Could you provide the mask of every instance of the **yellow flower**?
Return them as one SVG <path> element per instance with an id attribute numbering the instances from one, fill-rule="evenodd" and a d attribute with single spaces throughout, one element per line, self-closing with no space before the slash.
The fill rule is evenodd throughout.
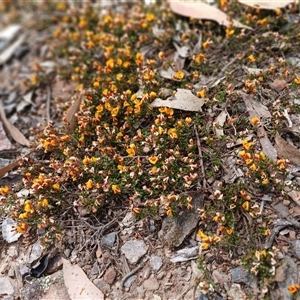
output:
<path id="1" fill-rule="evenodd" d="M 248 142 L 247 140 L 242 140 L 242 144 L 245 150 L 248 151 L 249 151 L 251 147 L 253 144 L 252 142 Z"/>
<path id="2" fill-rule="evenodd" d="M 233 229 L 231 228 L 226 228 L 226 231 L 228 235 L 231 235 L 233 233 Z"/>
<path id="3" fill-rule="evenodd" d="M 265 160 L 266 158 L 266 156 L 264 152 L 262 150 L 259 154 L 259 156 L 261 160 Z"/>
<path id="4" fill-rule="evenodd" d="M 121 191 L 118 185 L 112 185 L 112 189 L 115 195 L 116 194 L 120 194 Z"/>
<path id="5" fill-rule="evenodd" d="M 129 157 L 131 157 L 135 156 L 136 152 L 135 151 L 136 147 L 135 144 L 132 143 L 132 145 L 131 143 L 128 149 L 126 149 L 126 151 Z"/>
<path id="6" fill-rule="evenodd" d="M 42 207 L 43 208 L 47 208 L 49 204 L 48 199 L 44 198 L 43 200 L 38 202 L 38 206 Z"/>
<path id="7" fill-rule="evenodd" d="M 252 54 L 248 56 L 248 61 L 251 63 L 256 61 L 255 56 L 254 58 L 254 54 L 253 56 Z"/>
<path id="8" fill-rule="evenodd" d="M 90 178 L 85 184 L 87 188 L 87 189 L 91 189 L 93 186 L 93 182 Z"/>
<path id="9" fill-rule="evenodd" d="M 171 138 L 172 139 L 177 139 L 178 137 L 177 131 L 176 128 L 171 128 L 168 130 L 168 134 Z"/>
<path id="10" fill-rule="evenodd" d="M 245 201 L 242 205 L 242 207 L 245 211 L 249 211 L 250 207 L 250 205 L 249 201 Z"/>
<path id="11" fill-rule="evenodd" d="M 196 93 L 197 97 L 202 98 L 204 98 L 206 96 L 206 92 L 205 89 L 203 89 L 201 90 Z"/>
<path id="12" fill-rule="evenodd" d="M 150 13 L 147 13 L 146 15 L 146 19 L 149 23 L 150 22 L 154 20 L 155 20 L 155 18 L 154 14 Z"/>
<path id="13" fill-rule="evenodd" d="M 191 117 L 187 117 L 186 116 L 185 121 L 187 124 L 191 124 L 192 122 L 192 118 Z"/>
<path id="14" fill-rule="evenodd" d="M 144 58 L 142 54 L 142 53 L 139 52 L 136 54 L 135 61 L 137 65 L 137 66 L 141 66 L 144 60 Z"/>
<path id="15" fill-rule="evenodd" d="M 21 223 L 23 224 L 18 225 L 16 229 L 18 231 L 16 232 L 23 233 L 26 231 L 27 231 L 28 227 L 29 226 L 25 223 Z"/>
<path id="16" fill-rule="evenodd" d="M 33 213 L 34 211 L 34 210 L 31 200 L 26 200 L 25 203 L 24 207 L 24 211 L 27 212 Z"/>
<path id="17" fill-rule="evenodd" d="M 296 84 L 300 84 L 300 76 L 297 76 L 294 80 L 294 81 Z"/>
<path id="18" fill-rule="evenodd" d="M 199 238 L 200 238 L 202 242 L 206 243 L 210 243 L 211 242 L 211 238 L 205 234 L 204 235 L 203 231 L 199 230 L 197 234 Z"/>
<path id="19" fill-rule="evenodd" d="M 251 123 L 256 126 L 260 125 L 259 118 L 258 117 L 254 117 L 251 119 Z"/>
<path id="20" fill-rule="evenodd" d="M 269 182 L 268 178 L 266 178 L 262 180 L 262 184 L 265 185 L 267 185 Z"/>
<path id="21" fill-rule="evenodd" d="M 235 32 L 234 29 L 228 28 L 226 30 L 226 38 L 229 39 L 234 33 Z"/>
<path id="22" fill-rule="evenodd" d="M 122 73 L 118 73 L 116 76 L 117 81 L 122 81 L 124 77 Z"/>
<path id="23" fill-rule="evenodd" d="M 55 190 L 59 190 L 60 186 L 60 184 L 58 183 L 56 183 L 52 185 L 52 188 Z"/>
<path id="24" fill-rule="evenodd" d="M 111 110 L 111 115 L 112 117 L 116 117 L 118 114 L 120 107 L 118 106 L 114 108 Z"/>
<path id="25" fill-rule="evenodd" d="M 24 212 L 26 213 L 22 213 L 19 215 L 19 219 L 27 219 L 32 215 L 28 212 Z"/>
<path id="26" fill-rule="evenodd" d="M 258 168 L 254 163 L 249 167 L 252 171 L 256 171 Z"/>
<path id="27" fill-rule="evenodd" d="M 169 208 L 166 213 L 167 216 L 172 216 L 173 214 L 172 210 L 173 209 Z"/>
<path id="28" fill-rule="evenodd" d="M 158 157 L 156 156 L 153 156 L 149 157 L 149 162 L 152 164 L 156 164 L 158 160 Z"/>
<path id="29" fill-rule="evenodd" d="M 202 243 L 201 248 L 202 250 L 206 250 L 210 248 L 210 244 L 208 243 Z"/>
<path id="30" fill-rule="evenodd" d="M 6 186 L 0 187 L 0 194 L 3 195 L 7 194 L 10 190 L 10 187 L 8 185 L 4 185 Z"/>
<path id="31" fill-rule="evenodd" d="M 180 70 L 178 71 L 172 76 L 174 78 L 172 79 L 178 80 L 182 80 L 185 76 L 184 72 Z"/>
<path id="32" fill-rule="evenodd" d="M 257 21 L 257 24 L 260 25 L 265 25 L 267 23 L 267 19 L 265 18 L 263 19 L 261 19 Z"/>
<path id="33" fill-rule="evenodd" d="M 300 290 L 300 286 L 297 284 L 293 284 L 295 285 L 291 285 L 287 288 L 289 293 L 292 294 L 293 294 L 299 291 Z"/>

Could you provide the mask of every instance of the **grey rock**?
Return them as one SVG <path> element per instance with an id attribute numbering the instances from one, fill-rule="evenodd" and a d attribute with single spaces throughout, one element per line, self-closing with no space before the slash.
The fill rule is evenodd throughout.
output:
<path id="1" fill-rule="evenodd" d="M 0 277 L 0 295 L 12 295 L 14 294 L 16 289 L 15 288 L 13 280 L 12 280 L 8 277 Z"/>
<path id="2" fill-rule="evenodd" d="M 128 288 L 130 288 L 130 287 L 135 280 L 137 279 L 137 275 L 132 275 L 134 276 L 130 276 L 124 283 L 124 286 Z"/>
<path id="3" fill-rule="evenodd" d="M 161 257 L 156 255 L 152 255 L 150 259 L 150 266 L 153 271 L 157 271 L 161 268 L 162 264 L 162 259 Z"/>
<path id="4" fill-rule="evenodd" d="M 157 290 L 159 287 L 159 283 L 155 277 L 152 277 L 144 281 L 143 286 L 146 289 L 144 290 L 152 291 Z"/>
<path id="5" fill-rule="evenodd" d="M 165 217 L 162 224 L 162 228 L 159 232 L 159 237 L 164 245 L 171 247 L 176 247 L 180 246 L 185 239 L 194 229 L 197 225 L 200 219 L 197 209 L 203 207 L 203 199 L 204 199 L 203 195 L 198 195 L 193 198 L 192 203 L 193 208 L 189 211 L 186 207 L 183 211 L 181 215 L 175 218 L 173 217 Z"/>
<path id="6" fill-rule="evenodd" d="M 282 216 L 280 217 L 285 217 L 289 216 L 289 211 L 288 207 L 285 206 L 280 202 L 273 206 L 273 207 L 277 212 L 278 213 Z"/>
<path id="7" fill-rule="evenodd" d="M 171 256 L 170 261 L 174 263 L 181 262 L 182 262 L 195 259 L 198 257 L 199 247 L 200 246 L 196 246 L 194 247 L 181 249 L 177 251 L 174 255 Z"/>
<path id="8" fill-rule="evenodd" d="M 104 236 L 101 240 L 101 245 L 104 246 L 109 247 L 107 248 L 112 248 L 115 242 L 117 234 L 116 232 L 111 232 L 113 233 L 110 233 Z"/>
<path id="9" fill-rule="evenodd" d="M 228 274 L 223 273 L 218 270 L 213 270 L 212 275 L 213 279 L 216 284 L 220 284 L 227 283 L 229 281 L 229 277 Z"/>
<path id="10" fill-rule="evenodd" d="M 291 242 L 291 243 L 293 247 L 293 249 L 298 259 L 300 259 L 300 240 L 295 240 Z"/>
<path id="11" fill-rule="evenodd" d="M 92 268 L 90 272 L 90 275 L 95 275 L 99 274 L 99 267 L 97 261 L 94 262 L 96 263 L 94 263 Z"/>
<path id="12" fill-rule="evenodd" d="M 287 256 L 286 255 L 282 261 L 282 264 L 277 268 L 275 274 L 274 281 L 276 281 L 278 287 L 277 287 L 269 292 L 271 292 L 271 299 L 277 300 L 288 300 L 292 299 L 291 294 L 287 291 L 288 286 L 292 285 L 298 282 L 298 273 L 297 266 L 291 257 Z"/>
<path id="13" fill-rule="evenodd" d="M 18 239 L 22 234 L 17 232 L 15 229 L 17 225 L 17 222 L 10 218 L 6 218 L 2 223 L 2 238 L 9 243 L 11 243 L 17 241 Z"/>
<path id="14" fill-rule="evenodd" d="M 229 295 L 232 299 L 237 300 L 244 300 L 246 295 L 245 294 L 242 290 L 240 285 L 235 283 L 233 284 L 232 285 L 228 291 L 228 297 Z"/>
<path id="15" fill-rule="evenodd" d="M 231 275 L 231 280 L 236 283 L 243 283 L 251 287 L 254 283 L 251 277 L 251 276 L 247 270 L 246 270 L 241 266 L 240 266 L 233 269 L 232 268 Z"/>
<path id="16" fill-rule="evenodd" d="M 128 260 L 130 264 L 134 264 L 137 263 L 140 258 L 144 256 L 147 252 L 147 247 L 144 242 L 145 241 L 139 240 L 129 240 L 131 241 L 127 241 L 121 248 L 121 251 L 125 256 Z"/>
<path id="17" fill-rule="evenodd" d="M 64 253 L 67 258 L 69 257 L 71 253 L 71 249 L 68 248 L 64 250 Z"/>
<path id="18" fill-rule="evenodd" d="M 37 260 L 41 258 L 43 250 L 43 248 L 40 243 L 40 241 L 37 241 L 37 242 L 33 244 L 30 254 L 28 262 L 30 264 L 37 261 Z"/>
<path id="19" fill-rule="evenodd" d="M 95 279 L 93 282 L 97 288 L 105 294 L 108 294 L 110 291 L 110 285 L 107 283 L 102 279 Z"/>

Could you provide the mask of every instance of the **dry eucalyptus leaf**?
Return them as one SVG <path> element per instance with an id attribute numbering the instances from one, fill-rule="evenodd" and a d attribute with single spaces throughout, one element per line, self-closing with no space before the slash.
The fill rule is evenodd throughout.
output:
<path id="1" fill-rule="evenodd" d="M 274 10 L 278 8 L 283 8 L 289 4 L 296 3 L 296 1 L 290 0 L 278 0 L 274 1 L 274 0 L 265 1 L 247 0 L 238 0 L 238 2 L 255 8 L 260 8 L 265 9 Z"/>
<path id="2" fill-rule="evenodd" d="M 253 117 L 257 117 L 259 119 L 262 117 L 266 118 L 270 118 L 272 116 L 271 115 L 267 107 L 257 101 L 255 101 L 252 97 L 241 91 L 237 91 L 242 97 L 248 110 L 250 122 Z M 259 140 L 262 147 L 262 149 L 267 156 L 272 160 L 276 160 L 277 158 L 277 152 L 276 150 L 271 143 L 263 126 L 261 126 L 257 128 L 257 135 L 259 136 Z"/>
<path id="3" fill-rule="evenodd" d="M 9 164 L 4 167 L 0 168 L 0 178 L 13 169 L 19 166 L 19 163 L 26 157 L 27 157 L 35 151 L 36 150 L 32 150 L 24 156 L 20 158 L 16 159 L 16 160 Z"/>
<path id="4" fill-rule="evenodd" d="M 287 85 L 287 82 L 284 80 L 275 79 L 271 84 L 270 82 L 270 86 L 274 89 L 279 92 L 285 89 Z"/>
<path id="5" fill-rule="evenodd" d="M 0 65 L 1 65 L 7 62 L 12 56 L 15 52 L 21 45 L 25 40 L 25 34 L 24 34 L 21 36 L 13 43 L 3 51 L 0 55 Z"/>
<path id="6" fill-rule="evenodd" d="M 83 96 L 82 92 L 79 97 L 77 99 L 71 106 L 68 110 L 66 114 L 66 121 L 68 122 L 69 126 L 69 131 L 72 132 L 74 131 L 76 118 L 75 114 L 79 111 L 79 109 L 82 99 L 82 94 Z"/>
<path id="7" fill-rule="evenodd" d="M 223 111 L 216 117 L 215 121 L 214 119 L 214 124 L 213 128 L 215 135 L 219 138 L 224 135 L 223 127 L 227 117 L 227 112 Z"/>
<path id="8" fill-rule="evenodd" d="M 275 142 L 275 147 L 277 151 L 279 157 L 287 159 L 293 164 L 297 166 L 300 166 L 300 150 L 296 148 L 288 143 L 280 136 L 278 132 L 276 133 Z"/>
<path id="9" fill-rule="evenodd" d="M 234 19 L 231 23 L 229 16 L 217 8 L 202 2 L 187 2 L 183 0 L 180 1 L 176 0 L 169 0 L 170 7 L 173 12 L 180 15 L 187 17 L 191 17 L 196 19 L 200 19 L 211 20 L 215 21 L 221 25 L 227 26 L 231 26 L 233 22 L 234 27 L 252 29 L 252 28 L 245 25 L 235 20 Z"/>
<path id="10" fill-rule="evenodd" d="M 4 110 L 0 104 L 0 118 L 5 128 L 9 133 L 15 141 L 22 145 L 27 146 L 29 146 L 29 140 L 27 140 L 25 136 L 12 124 L 7 120 Z"/>
<path id="11" fill-rule="evenodd" d="M 7 137 L 5 132 L 1 121 L 0 122 L 0 151 L 4 150 L 8 150 L 12 148 L 12 145 Z"/>
<path id="12" fill-rule="evenodd" d="M 191 91 L 186 89 L 177 89 L 177 91 L 175 95 L 170 97 L 165 100 L 159 99 L 161 98 L 156 98 L 150 105 L 150 106 L 155 107 L 166 107 L 183 110 L 186 111 L 201 111 L 204 103 L 204 100 L 193 95 Z"/>
<path id="13" fill-rule="evenodd" d="M 104 296 L 102 292 L 89 280 L 83 270 L 77 265 L 73 265 L 67 260 L 63 258 L 63 274 L 65 285 L 67 289 L 69 295 L 72 300 L 78 299 L 91 300 L 104 300 Z"/>

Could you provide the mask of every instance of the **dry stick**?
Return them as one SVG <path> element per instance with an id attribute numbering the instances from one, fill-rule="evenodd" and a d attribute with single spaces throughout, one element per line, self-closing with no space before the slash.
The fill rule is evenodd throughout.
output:
<path id="1" fill-rule="evenodd" d="M 201 144 L 199 136 L 196 125 L 194 125 L 194 129 L 197 141 L 198 150 L 199 154 L 199 161 L 201 169 L 201 171 L 203 179 L 203 186 L 206 190 L 207 187 L 205 175 L 204 165 L 203 164 L 203 160 Z"/>
<path id="2" fill-rule="evenodd" d="M 141 264 L 135 268 L 123 277 L 121 284 L 121 287 L 123 287 L 126 280 L 134 274 L 140 269 L 143 267 L 143 264 Z"/>
<path id="3" fill-rule="evenodd" d="M 47 121 L 48 123 L 51 119 L 50 110 L 51 94 L 51 90 L 49 84 L 47 87 L 47 95 L 46 110 L 46 115 Z"/>

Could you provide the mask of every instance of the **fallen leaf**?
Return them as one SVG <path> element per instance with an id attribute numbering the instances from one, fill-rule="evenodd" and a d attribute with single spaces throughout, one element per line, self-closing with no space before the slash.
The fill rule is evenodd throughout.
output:
<path id="1" fill-rule="evenodd" d="M 31 151 L 22 157 L 17 159 L 11 163 L 2 168 L 0 168 L 0 178 L 13 169 L 18 166 L 19 166 L 19 163 L 26 157 L 27 157 L 35 151 L 36 150 L 31 150 Z"/>
<path id="2" fill-rule="evenodd" d="M 0 55 L 0 65 L 1 65 L 7 62 L 15 52 L 18 47 L 25 41 L 25 34 L 24 34 L 21 36 L 13 43 L 3 51 Z"/>
<path id="3" fill-rule="evenodd" d="M 242 97 L 244 101 L 248 111 L 249 115 L 249 119 L 251 122 L 252 118 L 256 117 L 260 120 L 261 117 L 268 118 L 272 117 L 267 107 L 257 101 L 256 101 L 249 95 L 248 95 L 241 91 L 237 91 Z M 262 147 L 263 152 L 272 160 L 276 160 L 277 158 L 277 152 L 276 150 L 271 143 L 263 126 L 261 126 L 257 128 L 257 136 L 259 137 L 260 143 Z"/>
<path id="4" fill-rule="evenodd" d="M 300 206 L 300 192 L 295 190 L 291 191 L 288 193 L 288 194 L 297 205 Z"/>
<path id="5" fill-rule="evenodd" d="M 63 258 L 63 274 L 65 285 L 67 289 L 69 295 L 72 300 L 83 299 L 87 300 L 91 299 L 96 300 L 104 300 L 104 296 L 102 292 L 89 280 L 83 270 L 77 265 L 73 265 L 67 260 Z"/>
<path id="6" fill-rule="evenodd" d="M 222 136 L 224 136 L 223 126 L 226 120 L 228 113 L 224 111 L 222 111 L 216 118 L 214 121 L 213 129 L 216 136 L 219 138 Z"/>
<path id="7" fill-rule="evenodd" d="M 275 79 L 271 84 L 270 82 L 270 86 L 274 89 L 279 92 L 280 91 L 284 90 L 286 88 L 287 84 L 288 83 L 284 80 Z"/>
<path id="8" fill-rule="evenodd" d="M 66 114 L 66 121 L 68 122 L 69 130 L 72 133 L 74 131 L 76 118 L 75 114 L 79 111 L 80 103 L 81 105 L 82 97 L 83 93 L 81 93 L 79 97 L 77 99 L 71 106 L 68 110 Z"/>
<path id="9" fill-rule="evenodd" d="M 166 107 L 183 110 L 186 111 L 199 111 L 203 110 L 201 109 L 204 103 L 204 100 L 193 95 L 191 91 L 190 90 L 182 89 L 177 89 L 177 91 L 175 95 L 170 97 L 165 100 L 159 99 L 161 98 L 156 98 L 150 105 L 150 106 L 155 107 Z"/>
<path id="10" fill-rule="evenodd" d="M 285 141 L 279 134 L 277 131 L 275 139 L 275 149 L 277 150 L 278 156 L 279 157 L 287 159 L 293 164 L 297 166 L 300 166 L 300 150 L 299 150 Z"/>
<path id="11" fill-rule="evenodd" d="M 0 123 L 0 151 L 4 150 L 8 150 L 12 148 L 12 145 L 8 139 L 5 132 L 1 121 Z"/>
<path id="12" fill-rule="evenodd" d="M 25 136 L 12 124 L 7 120 L 3 107 L 0 104 L 0 118 L 5 128 L 9 133 L 15 141 L 22 145 L 27 146 L 29 146 L 29 140 L 27 140 Z"/>
<path id="13" fill-rule="evenodd" d="M 292 0 L 288 0 L 264 1 L 246 0 L 238 0 L 238 2 L 255 8 L 260 8 L 265 9 L 274 10 L 278 8 L 282 8 L 292 3 L 296 3 L 297 2 Z"/>
<path id="14" fill-rule="evenodd" d="M 229 16 L 217 8 L 202 2 L 187 2 L 183 0 L 179 1 L 178 0 L 174 1 L 173 0 L 169 0 L 171 10 L 175 13 L 187 17 L 191 17 L 197 19 L 202 19 L 211 20 L 215 21 L 221 25 L 227 26 L 231 26 L 233 22 L 234 27 L 252 29 L 252 28 L 245 25 L 235 20 L 230 20 Z"/>

